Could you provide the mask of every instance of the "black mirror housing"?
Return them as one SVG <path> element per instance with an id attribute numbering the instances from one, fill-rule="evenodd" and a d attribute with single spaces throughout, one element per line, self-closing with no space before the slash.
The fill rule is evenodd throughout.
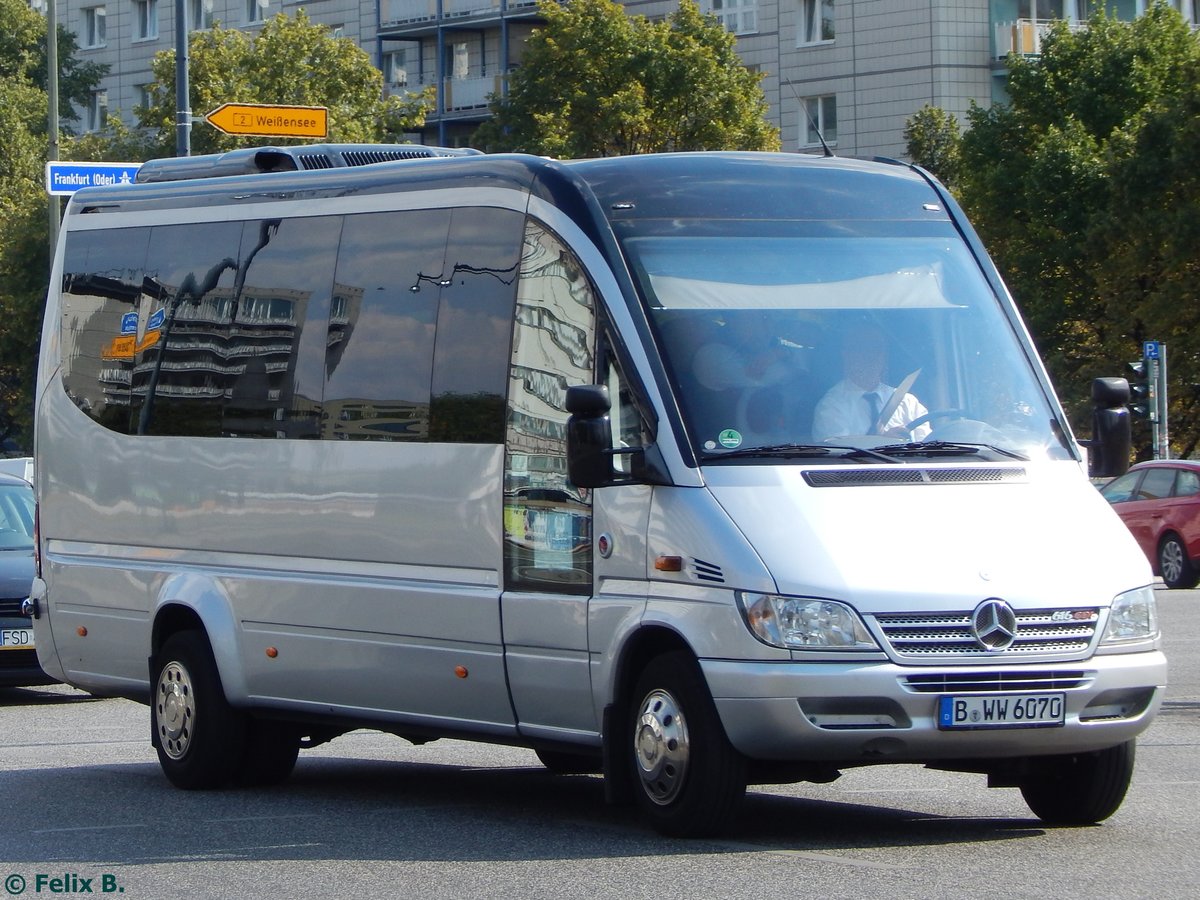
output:
<path id="1" fill-rule="evenodd" d="M 1128 469 L 1132 442 L 1130 412 L 1127 405 L 1130 398 L 1130 387 L 1126 378 L 1112 377 L 1095 378 L 1092 383 L 1093 419 L 1093 439 L 1089 443 L 1089 474 L 1093 477 L 1114 477 L 1122 474 Z"/>

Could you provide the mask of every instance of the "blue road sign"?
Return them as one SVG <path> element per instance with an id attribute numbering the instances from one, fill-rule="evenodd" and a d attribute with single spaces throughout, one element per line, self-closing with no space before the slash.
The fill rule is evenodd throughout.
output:
<path id="1" fill-rule="evenodd" d="M 1160 342 L 1156 341 L 1143 341 L 1143 358 L 1147 360 L 1158 360 L 1160 357 Z"/>
<path id="2" fill-rule="evenodd" d="M 46 185 L 48 193 L 52 195 L 69 195 L 85 187 L 102 186 L 109 186 L 132 183 L 141 164 L 136 163 L 80 162 L 49 161 L 46 165 Z"/>

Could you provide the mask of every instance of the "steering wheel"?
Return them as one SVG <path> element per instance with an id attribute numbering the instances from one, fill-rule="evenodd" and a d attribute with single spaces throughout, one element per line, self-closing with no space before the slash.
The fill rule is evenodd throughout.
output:
<path id="1" fill-rule="evenodd" d="M 910 432 L 915 431 L 916 429 L 937 419 L 954 418 L 960 419 L 969 418 L 966 410 L 960 409 L 946 409 L 942 410 L 936 410 L 928 412 L 905 424 L 903 427 Z"/>

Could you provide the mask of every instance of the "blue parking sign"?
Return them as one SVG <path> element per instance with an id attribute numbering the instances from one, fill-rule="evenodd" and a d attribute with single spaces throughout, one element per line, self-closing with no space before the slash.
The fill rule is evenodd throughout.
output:
<path id="1" fill-rule="evenodd" d="M 1143 341 L 1143 358 L 1147 360 L 1156 360 L 1160 358 L 1160 342 L 1156 341 Z"/>

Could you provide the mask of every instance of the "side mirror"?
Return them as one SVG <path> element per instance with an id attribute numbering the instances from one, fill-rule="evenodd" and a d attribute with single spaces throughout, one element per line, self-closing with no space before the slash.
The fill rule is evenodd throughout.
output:
<path id="1" fill-rule="evenodd" d="M 1128 469 L 1131 446 L 1131 425 L 1130 412 L 1127 405 L 1130 398 L 1130 385 L 1124 377 L 1102 377 L 1093 380 L 1091 392 L 1093 407 L 1093 435 L 1089 445 L 1089 474 L 1094 477 L 1114 477 L 1122 474 Z"/>
<path id="2" fill-rule="evenodd" d="M 566 407 L 571 414 L 566 426 L 568 477 L 576 487 L 595 488 L 611 483 L 614 477 L 610 417 L 611 405 L 607 388 L 602 385 L 575 385 L 567 388 Z"/>

